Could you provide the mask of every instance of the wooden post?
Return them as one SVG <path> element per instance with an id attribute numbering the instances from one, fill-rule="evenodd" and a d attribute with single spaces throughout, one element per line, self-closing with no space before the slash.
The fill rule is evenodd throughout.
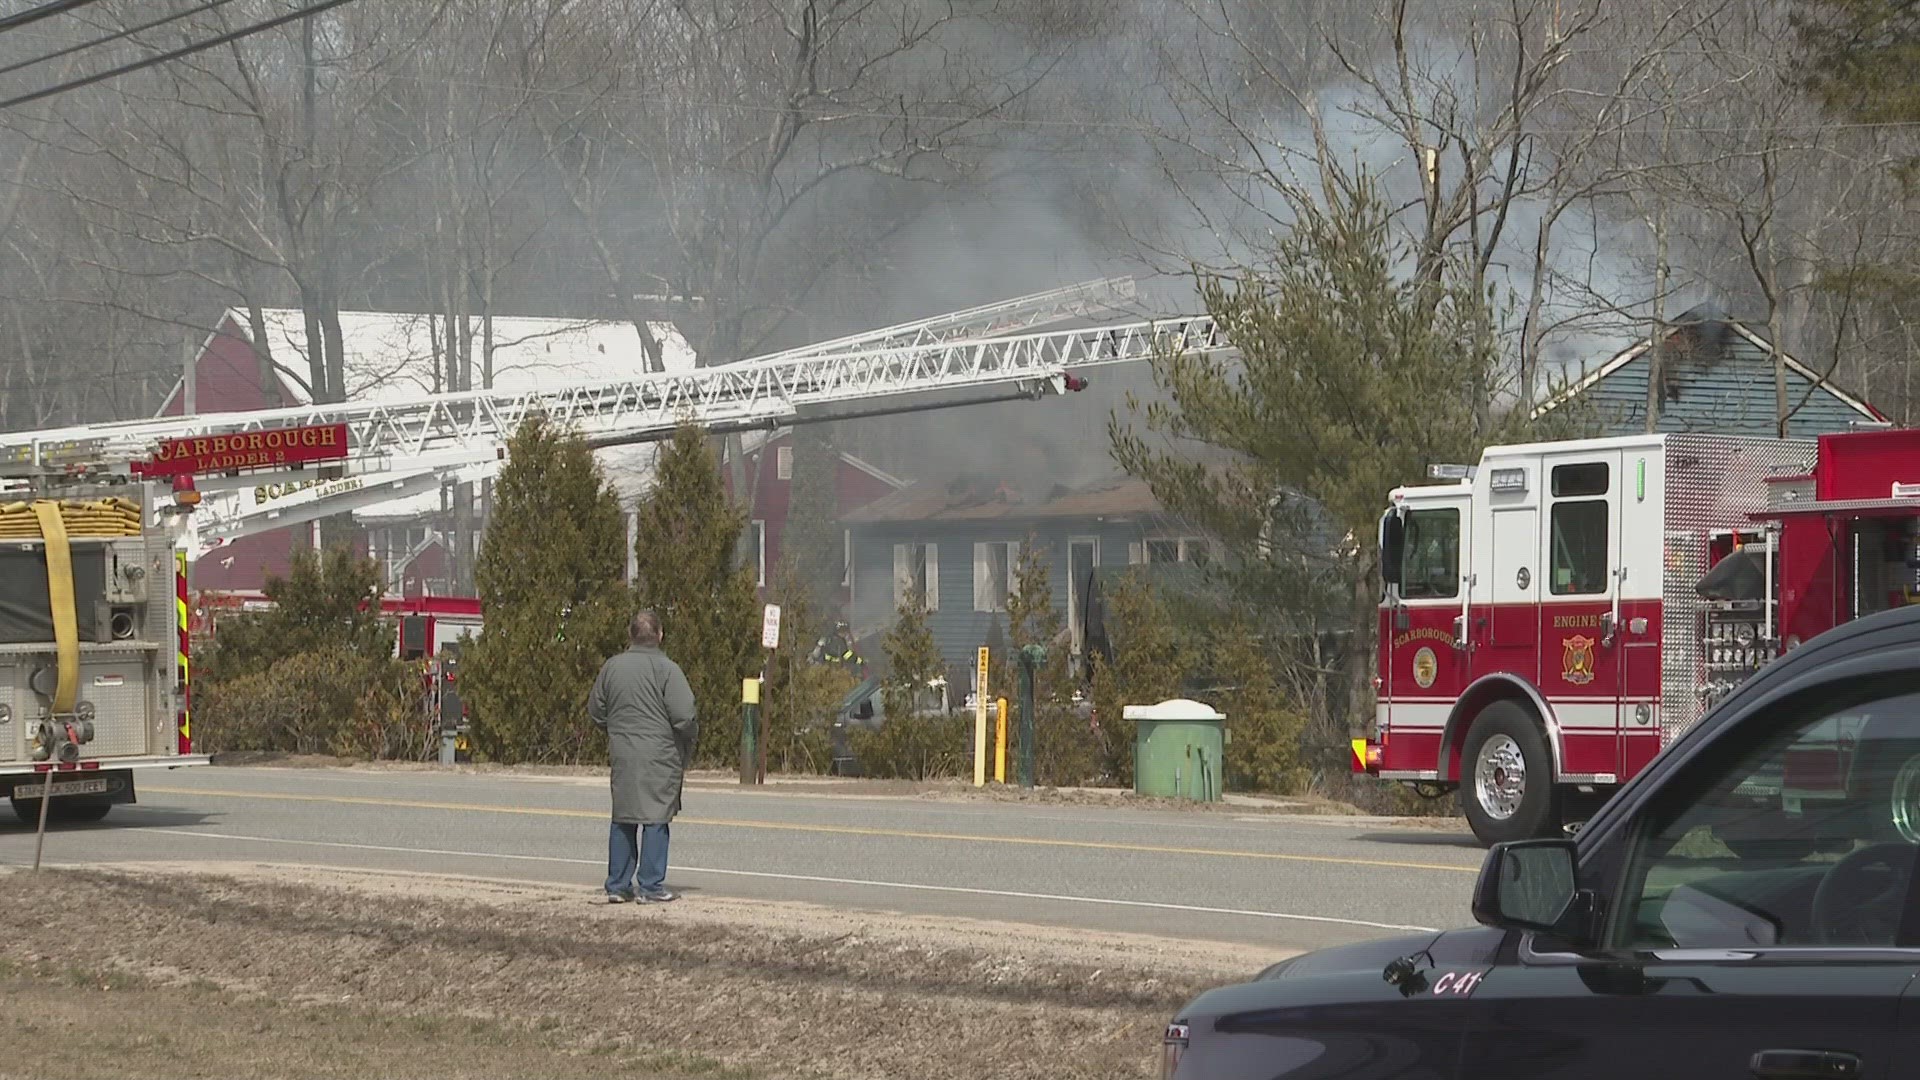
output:
<path id="1" fill-rule="evenodd" d="M 754 784 L 758 756 L 756 747 L 758 719 L 760 708 L 760 679 L 747 677 L 743 682 L 742 698 L 743 704 L 743 722 L 739 766 L 739 780 L 742 785 Z"/>
<path id="2" fill-rule="evenodd" d="M 764 713 L 759 706 L 759 699 L 769 671 L 773 670 L 775 655 L 779 642 L 781 610 L 778 605 L 768 604 L 763 608 L 762 646 L 766 651 L 766 658 L 759 680 L 748 680 L 754 685 L 753 697 L 755 705 L 752 711 L 754 738 L 751 746 L 744 741 L 741 767 L 742 783 L 764 784 L 766 768 L 766 745 L 765 724 L 759 722 Z"/>
<path id="3" fill-rule="evenodd" d="M 756 733 L 757 760 L 755 784 L 766 784 L 767 744 L 765 729 L 767 725 L 763 722 Z M 762 673 L 761 684 L 764 688 L 766 672 L 773 669 L 774 649 L 768 649 L 767 660 Z M 764 703 L 760 715 L 766 717 Z"/>

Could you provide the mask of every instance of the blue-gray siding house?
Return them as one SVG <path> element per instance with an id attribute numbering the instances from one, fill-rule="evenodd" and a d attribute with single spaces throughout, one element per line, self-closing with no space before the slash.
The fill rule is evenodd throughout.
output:
<path id="1" fill-rule="evenodd" d="M 1670 432 L 1696 432 L 1771 437 L 1776 433 L 1776 394 L 1772 349 L 1757 328 L 1733 319 L 1713 305 L 1701 305 L 1676 318 L 1667 334 L 1658 429 Z M 1535 411 L 1536 418 L 1575 401 L 1592 409 L 1605 435 L 1633 434 L 1645 431 L 1651 338 L 1615 355 Z M 1848 430 L 1862 424 L 1881 425 L 1885 419 L 1867 403 L 1837 387 L 1820 372 L 1784 353 L 1790 436 L 1803 437 Z"/>
<path id="2" fill-rule="evenodd" d="M 948 668 L 957 673 L 972 668 L 977 649 L 988 643 L 995 624 L 1006 634 L 1005 602 L 1026 543 L 1038 543 L 1047 551 L 1054 604 L 1064 623 L 1061 644 L 1079 650 L 1080 612 L 1093 569 L 1148 563 L 1193 563 L 1217 554 L 1217 545 L 1173 524 L 1142 481 L 1123 480 L 1087 487 L 1023 493 L 1007 485 L 917 483 L 842 516 L 850 549 L 852 628 L 861 640 L 874 640 L 892 625 L 902 600 L 917 587 L 930 597 L 929 625 Z"/>

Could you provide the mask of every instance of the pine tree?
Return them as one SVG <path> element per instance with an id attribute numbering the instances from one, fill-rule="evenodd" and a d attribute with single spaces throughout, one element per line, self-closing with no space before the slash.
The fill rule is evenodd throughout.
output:
<path id="1" fill-rule="evenodd" d="M 384 660 L 393 654 L 395 625 L 381 614 L 382 578 L 378 564 L 341 545 L 316 554 L 310 547 L 294 551 L 288 577 L 269 576 L 262 589 L 272 608 L 223 623 L 203 676 L 208 682 L 257 674 L 290 656 L 339 649 L 365 659 Z"/>
<path id="2" fill-rule="evenodd" d="M 1021 547 L 1007 606 L 1009 649 L 996 681 L 1017 719 L 1021 699 L 1018 693 L 1021 650 L 1034 644 L 1046 649 L 1045 660 L 1034 671 L 1034 745 L 1036 782 L 1051 785 L 1077 785 L 1100 777 L 1108 753 L 1100 737 L 1074 715 L 1071 699 L 1071 662 L 1064 633 L 1064 621 L 1054 602 L 1050 577 L 1051 551 L 1031 537 Z M 1017 753 L 1021 723 L 1010 726 L 1010 753 Z"/>
<path id="3" fill-rule="evenodd" d="M 656 465 L 654 488 L 640 509 L 636 531 L 636 590 L 639 602 L 661 616 L 665 649 L 683 668 L 694 693 L 701 722 L 696 759 L 714 765 L 737 761 L 741 728 L 740 680 L 760 670 L 759 610 L 753 569 L 736 565 L 735 548 L 747 524 L 743 513 L 729 503 L 714 453 L 698 427 L 684 426 L 661 449 Z"/>
<path id="4" fill-rule="evenodd" d="M 930 628 L 923 597 L 918 590 L 910 590 L 897 610 L 894 624 L 889 630 L 883 643 L 889 670 L 882 688 L 884 712 L 889 721 L 913 716 L 917 709 L 920 695 L 930 682 L 944 674 L 944 663 Z"/>
<path id="5" fill-rule="evenodd" d="M 767 671 L 767 683 L 763 690 L 761 714 L 767 727 L 769 771 L 824 771 L 831 760 L 830 729 L 838 705 L 856 685 L 855 677 L 840 666 L 815 663 L 810 659 L 822 622 L 791 558 L 783 556 L 772 576 L 768 599 L 782 607 L 781 640 Z"/>
<path id="6" fill-rule="evenodd" d="M 791 434 L 793 455 L 788 507 L 782 533 L 783 558 L 791 558 L 797 578 L 822 610 L 822 621 L 829 622 L 839 613 L 823 600 L 837 595 L 845 571 L 835 483 L 838 455 L 823 428 L 812 426 L 798 428 Z"/>
<path id="7" fill-rule="evenodd" d="M 1225 759 L 1219 781 L 1225 789 L 1295 793 L 1306 787 L 1306 771 L 1301 764 L 1301 735 L 1306 718 L 1288 703 L 1274 676 L 1276 664 L 1254 626 L 1242 618 L 1232 618 L 1216 626 L 1210 650 L 1210 669 L 1226 687 L 1212 703 L 1227 716 L 1226 727 L 1233 734 L 1224 748 Z"/>
<path id="8" fill-rule="evenodd" d="M 972 721 L 962 713 L 921 712 L 921 693 L 929 681 L 943 674 L 943 662 L 929 626 L 922 595 L 911 591 L 903 600 L 883 644 L 890 669 L 882 688 L 884 716 L 878 731 L 855 730 L 850 733 L 850 745 L 864 776 L 922 780 L 964 772 L 971 756 Z"/>
<path id="9" fill-rule="evenodd" d="M 1536 424 L 1527 408 L 1490 409 L 1509 387 L 1494 315 L 1469 266 L 1448 263 L 1436 281 L 1405 274 L 1408 252 L 1393 228 L 1394 203 L 1369 181 L 1328 207 L 1302 201 L 1270 261 L 1236 279 L 1202 278 L 1204 304 L 1235 345 L 1234 355 L 1175 353 L 1152 361 L 1158 395 L 1109 418 L 1114 459 L 1125 471 L 1145 481 L 1170 517 L 1225 544 L 1220 584 L 1264 614 L 1276 641 L 1289 632 L 1296 647 L 1275 651 L 1289 685 L 1311 686 L 1313 745 L 1324 762 L 1338 762 L 1349 728 L 1372 717 L 1371 670 L 1378 597 L 1377 524 L 1388 490 L 1423 476 L 1430 462 L 1475 462 L 1483 445 L 1548 436 L 1554 425 L 1584 423 L 1573 415 Z M 1311 644 L 1341 632 L 1351 644 L 1331 663 Z"/>
<path id="10" fill-rule="evenodd" d="M 205 746 L 215 750 L 272 750 L 301 753 L 327 752 L 358 757 L 416 758 L 425 747 L 427 723 L 423 712 L 418 669 L 394 659 L 395 623 L 381 613 L 382 576 L 378 564 L 341 546 L 317 554 L 310 548 L 295 550 L 289 576 L 268 578 L 264 590 L 272 608 L 223 621 L 202 671 L 196 672 L 196 732 Z"/>
<path id="11" fill-rule="evenodd" d="M 1106 594 L 1106 622 L 1114 651 L 1110 661 L 1095 657 L 1092 688 L 1096 714 L 1106 737 L 1109 773 L 1122 785 L 1131 785 L 1133 778 L 1132 730 L 1123 718 L 1125 705 L 1149 705 L 1178 696 L 1194 665 L 1174 625 L 1168 606 L 1142 570 L 1124 574 Z"/>
<path id="12" fill-rule="evenodd" d="M 1795 76 L 1835 115 L 1855 121 L 1880 124 L 1906 124 L 1920 119 L 1920 88 L 1913 75 L 1920 61 L 1920 12 L 1911 0 L 1795 0 L 1788 15 L 1803 48 Z"/>
<path id="13" fill-rule="evenodd" d="M 605 746 L 585 714 L 587 694 L 603 660 L 625 647 L 625 624 L 633 605 L 623 581 L 625 529 L 618 499 L 585 443 L 537 415 L 525 421 L 509 443 L 509 457 L 496 485 L 494 516 L 483 540 L 476 571 L 486 629 L 462 659 L 462 692 L 471 708 L 475 748 L 493 759 L 506 761 L 573 762 L 604 760 Z"/>

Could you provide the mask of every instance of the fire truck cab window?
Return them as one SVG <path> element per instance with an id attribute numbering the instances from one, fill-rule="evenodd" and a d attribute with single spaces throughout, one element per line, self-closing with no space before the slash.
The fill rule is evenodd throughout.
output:
<path id="1" fill-rule="evenodd" d="M 1459 567 L 1460 511 L 1454 508 L 1411 511 L 1406 515 L 1402 567 L 1401 595 L 1408 599 L 1431 598 L 1451 598 L 1457 596 L 1460 576 Z"/>
<path id="2" fill-rule="evenodd" d="M 1608 565 L 1610 524 L 1609 503 L 1604 497 L 1554 503 L 1550 517 L 1550 592 L 1562 596 L 1594 595 L 1607 593 L 1609 585 Z M 1607 463 L 1583 463 L 1557 466 L 1552 470 L 1550 485 L 1554 498 L 1607 495 L 1610 471 Z"/>
<path id="3" fill-rule="evenodd" d="M 1557 465 L 1551 472 L 1551 494 L 1556 498 L 1595 496 L 1605 496 L 1609 488 L 1609 465 L 1604 462 Z"/>

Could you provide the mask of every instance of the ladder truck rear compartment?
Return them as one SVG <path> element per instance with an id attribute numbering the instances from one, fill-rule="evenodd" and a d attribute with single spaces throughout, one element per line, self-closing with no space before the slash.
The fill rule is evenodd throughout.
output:
<path id="1" fill-rule="evenodd" d="M 111 468 L 53 465 L 36 455 L 0 455 L 0 789 L 24 823 L 38 821 L 42 796 L 51 796 L 47 817 L 57 821 L 100 821 L 115 804 L 135 802 L 135 776 L 143 771 L 207 764 L 208 756 L 192 753 L 185 551 L 177 545 L 177 523 L 185 509 L 162 484 L 141 481 Z"/>

